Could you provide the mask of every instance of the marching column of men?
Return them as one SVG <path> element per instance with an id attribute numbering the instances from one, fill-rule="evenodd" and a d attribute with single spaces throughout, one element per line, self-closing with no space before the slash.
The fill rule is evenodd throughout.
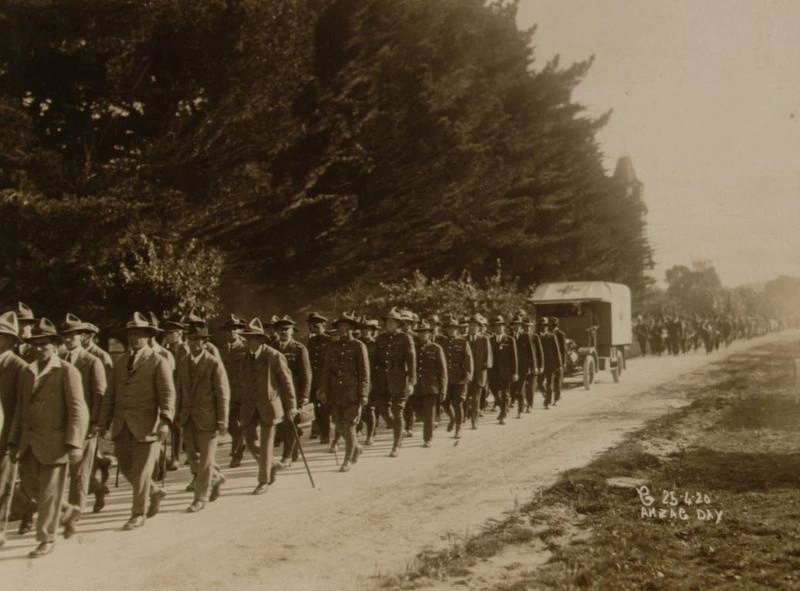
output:
<path id="1" fill-rule="evenodd" d="M 248 449 L 259 467 L 253 495 L 266 494 L 280 469 L 288 469 L 297 456 L 302 430 L 311 424 L 311 437 L 335 452 L 337 437 L 345 439 L 345 454 L 339 470 L 347 473 L 360 457 L 359 429 L 365 425 L 364 445 L 372 444 L 380 418 L 392 432 L 391 457 L 397 457 L 405 436 L 413 436 L 414 415 L 422 417 L 422 447 L 432 446 L 440 409 L 448 416 L 447 432 L 459 440 L 466 420 L 477 430 L 479 417 L 488 412 L 487 397 L 491 394 L 499 411 L 498 424 L 504 425 L 511 407 L 517 406 L 517 418 L 532 410 L 536 387 L 541 391 L 546 409 L 559 403 L 566 342 L 556 319 L 538 318 L 535 324 L 520 312 L 507 323 L 502 315 L 493 317 L 491 323 L 479 313 L 461 320 L 453 315 L 421 319 L 410 311 L 392 308 L 384 316 L 382 333 L 379 322 L 342 312 L 326 331 L 327 318 L 314 311 L 306 318 L 310 334 L 305 345 L 294 338 L 296 323 L 289 317 L 273 316 L 266 325 L 257 317 L 247 322 L 232 313 L 222 326 L 226 338 L 220 350 L 211 343 L 207 322 L 196 312 L 160 321 L 155 314 L 135 312 L 124 326 L 125 350 L 114 359 L 95 342 L 99 329 L 69 313 L 57 329 L 47 318 L 36 319 L 27 305 L 0 316 L 0 516 L 11 497 L 18 467 L 20 478 L 21 534 L 36 512 L 36 537 L 40 544 L 30 555 L 34 557 L 51 553 L 60 522 L 66 537 L 73 535 L 92 491 L 95 495 L 94 513 L 104 509 L 110 460 L 97 448 L 101 435 L 112 440 L 119 470 L 132 487 L 130 514 L 122 529 L 136 530 L 158 514 L 165 493 L 165 470 L 176 469 L 183 451 L 193 477 L 185 489 L 194 494 L 186 512 L 197 513 L 219 497 L 226 479 L 215 458 L 221 435 L 231 434 L 231 469 L 240 466 Z M 282 444 L 281 461 L 274 460 L 276 444 Z"/>

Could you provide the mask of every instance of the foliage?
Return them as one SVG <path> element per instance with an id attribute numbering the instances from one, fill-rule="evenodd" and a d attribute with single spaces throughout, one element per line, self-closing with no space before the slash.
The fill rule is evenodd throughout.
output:
<path id="1" fill-rule="evenodd" d="M 533 50 L 533 32 L 516 29 L 515 3 L 478 0 L 274 0 L 153 0 L 149 2 L 73 0 L 7 0 L 0 9 L 0 121 L 8 132 L 0 142 L 0 188 L 37 196 L 37 208 L 46 200 L 64 204 L 68 224 L 84 199 L 115 204 L 109 216 L 86 223 L 102 238 L 74 247 L 82 263 L 61 268 L 42 235 L 26 231 L 15 235 L 26 252 L 50 253 L 51 263 L 12 275 L 16 294 L 26 293 L 51 273 L 92 275 L 114 258 L 115 243 L 143 232 L 182 261 L 181 248 L 190 238 L 225 253 L 225 278 L 256 277 L 264 296 L 283 295 L 285 306 L 295 306 L 353 285 L 397 281 L 397 270 L 419 269 L 426 277 L 451 277 L 460 269 L 470 268 L 479 283 L 492 276 L 498 257 L 521 285 L 557 279 L 603 279 L 628 283 L 637 293 L 647 285 L 646 270 L 652 265 L 641 198 L 606 175 L 595 136 L 611 114 L 593 119 L 570 96 L 591 67 L 592 58 L 564 67 L 557 58 L 540 65 Z M 167 274 L 164 280 L 137 283 L 137 295 L 152 307 L 167 305 L 184 286 L 182 277 Z M 105 275 L 93 303 L 113 305 Z M 81 290 L 59 296 L 65 307 L 83 305 Z M 111 273 L 117 289 L 127 284 L 124 273 Z"/>

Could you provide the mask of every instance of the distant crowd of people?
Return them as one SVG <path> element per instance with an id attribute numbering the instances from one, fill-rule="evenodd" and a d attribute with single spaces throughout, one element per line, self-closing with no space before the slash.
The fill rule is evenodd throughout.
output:
<path id="1" fill-rule="evenodd" d="M 678 355 L 704 349 L 707 354 L 730 345 L 734 340 L 750 338 L 763 335 L 783 327 L 783 323 L 776 320 L 753 316 L 744 317 L 732 315 L 696 315 L 692 317 L 682 315 L 662 314 L 660 315 L 639 315 L 634 322 L 634 334 L 642 356 Z"/>

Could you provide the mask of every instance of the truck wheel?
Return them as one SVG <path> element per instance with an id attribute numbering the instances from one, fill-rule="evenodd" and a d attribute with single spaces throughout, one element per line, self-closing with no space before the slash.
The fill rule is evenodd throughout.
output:
<path id="1" fill-rule="evenodd" d="M 592 385 L 594 381 L 595 371 L 595 363 L 594 359 L 591 355 L 587 355 L 584 360 L 583 367 L 583 383 L 585 390 L 590 390 Z"/>

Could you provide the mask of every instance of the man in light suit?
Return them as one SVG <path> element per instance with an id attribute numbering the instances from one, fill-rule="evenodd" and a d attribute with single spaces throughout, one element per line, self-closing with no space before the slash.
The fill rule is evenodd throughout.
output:
<path id="1" fill-rule="evenodd" d="M 8 442 L 13 461 L 21 460 L 22 487 L 26 495 L 36 500 L 38 511 L 36 526 L 36 538 L 40 545 L 28 555 L 33 558 L 49 554 L 53 549 L 67 475 L 67 464 L 76 465 L 82 460 L 84 442 L 89 426 L 89 413 L 83 395 L 80 373 L 74 366 L 60 359 L 56 353 L 56 344 L 59 339 L 55 326 L 46 318 L 40 318 L 27 341 L 33 348 L 37 359 L 26 367 L 20 374 L 18 403 Z"/>
<path id="2" fill-rule="evenodd" d="M 166 494 L 151 478 L 161 442 L 168 437 L 175 410 L 175 390 L 172 371 L 166 359 L 155 353 L 147 341 L 155 334 L 155 330 L 141 313 L 136 312 L 126 326 L 126 334 L 129 350 L 117 359 L 107 393 L 103 400 L 99 426 L 104 431 L 110 428 L 120 470 L 132 486 L 133 499 L 131 517 L 122 529 L 129 530 L 141 527 L 145 522 L 145 510 L 149 518 L 158 513 L 161 500 Z"/>
<path id="3" fill-rule="evenodd" d="M 283 420 L 292 421 L 297 413 L 294 385 L 285 356 L 265 343 L 268 338 L 259 318 L 253 318 L 241 334 L 247 341 L 250 353 L 249 357 L 252 370 L 248 375 L 249 382 L 244 388 L 241 409 L 241 421 L 245 431 L 245 438 L 249 449 L 255 451 L 256 429 L 260 428 L 260 449 L 257 457 L 259 468 L 258 483 L 252 494 L 258 495 L 266 493 L 270 484 L 275 480 L 274 450 L 275 426 Z"/>
<path id="4" fill-rule="evenodd" d="M 68 314 L 59 328 L 66 350 L 62 358 L 77 368 L 81 375 L 84 398 L 89 411 L 89 431 L 83 445 L 83 457 L 80 463 L 70 468 L 70 482 L 68 502 L 77 508 L 78 514 L 71 524 L 78 520 L 85 509 L 97 448 L 97 425 L 103 398 L 107 388 L 106 374 L 101 361 L 83 349 L 81 335 L 85 328 L 83 322 L 74 314 Z M 95 486 L 94 490 L 99 502 L 105 495 L 108 489 Z M 70 526 L 65 532 L 65 537 L 70 537 L 75 531 Z"/>
<path id="5" fill-rule="evenodd" d="M 220 493 L 220 487 L 226 481 L 215 461 L 218 436 L 225 433 L 228 421 L 230 390 L 228 378 L 222 361 L 206 350 L 205 345 L 209 335 L 206 327 L 190 326 L 187 333 L 189 354 L 180 361 L 177 371 L 177 403 L 179 422 L 183 429 L 186 452 L 195 478 L 193 487 L 194 499 L 187 512 L 197 512 L 204 509 L 206 502 L 216 500 Z"/>
<path id="6" fill-rule="evenodd" d="M 27 367 L 27 363 L 13 351 L 15 346 L 20 341 L 18 321 L 15 312 L 10 311 L 0 315 L 0 518 L 5 516 L 6 504 L 9 500 L 12 484 L 12 467 L 8 451 L 8 439 L 17 404 L 19 375 Z M 0 535 L 0 546 L 4 545 L 5 537 L 4 530 Z"/>

